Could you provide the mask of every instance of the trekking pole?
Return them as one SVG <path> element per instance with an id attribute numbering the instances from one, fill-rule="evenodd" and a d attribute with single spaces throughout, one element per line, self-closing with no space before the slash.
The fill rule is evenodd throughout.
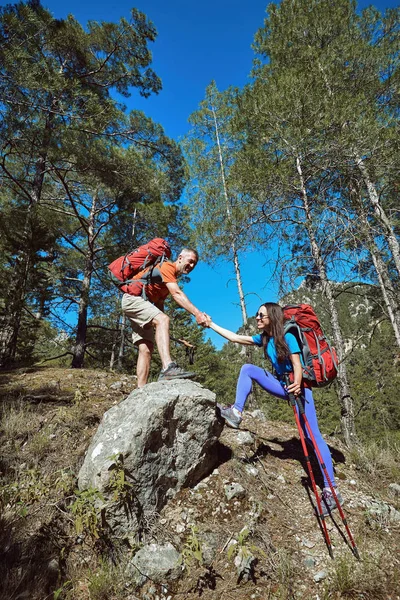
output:
<path id="1" fill-rule="evenodd" d="M 350 541 L 352 551 L 355 557 L 359 560 L 360 558 L 354 539 L 349 527 L 341 505 L 337 497 L 334 487 L 327 471 L 326 467 L 305 413 L 304 405 L 300 397 L 295 398 L 294 394 L 288 394 L 290 403 L 293 408 L 299 433 L 302 440 L 303 450 L 305 452 L 307 465 L 309 465 L 309 472 L 313 472 L 310 464 L 303 431 L 302 430 L 299 417 L 296 410 L 296 404 L 297 404 L 299 412 L 302 418 L 320 464 L 329 486 Z M 316 496 L 319 513 L 320 518 L 326 531 L 326 527 L 325 518 L 322 512 L 321 502 L 316 489 L 314 477 L 312 475 L 313 489 Z M 287 386 L 290 383 L 289 376 L 285 373 L 285 382 Z M 328 547 L 331 557 L 333 557 L 332 550 Z"/>
<path id="2" fill-rule="evenodd" d="M 301 443 L 307 467 L 313 491 L 314 492 L 318 509 L 318 513 L 322 524 L 325 540 L 328 548 L 329 554 L 332 559 L 334 558 L 333 554 L 332 545 L 323 513 L 321 502 L 316 485 L 308 451 L 303 431 L 300 422 L 299 416 L 296 410 L 297 399 L 293 393 L 288 393 L 289 401 L 293 409 L 295 419 L 300 438 Z M 284 376 L 286 385 L 290 385 L 289 375 L 285 374 Z"/>

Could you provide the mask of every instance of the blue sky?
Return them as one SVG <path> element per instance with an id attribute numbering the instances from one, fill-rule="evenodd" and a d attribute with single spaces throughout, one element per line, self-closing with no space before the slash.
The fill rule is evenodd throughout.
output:
<path id="1" fill-rule="evenodd" d="M 196 109 L 203 98 L 206 86 L 214 79 L 221 90 L 231 85 L 242 86 L 247 82 L 254 55 L 251 46 L 255 32 L 263 23 L 267 2 L 263 0 L 205 0 L 199 1 L 187 0 L 71 0 L 67 2 L 59 0 L 41 0 L 44 4 L 58 19 L 72 13 L 84 26 L 88 20 L 115 21 L 123 16 L 128 18 L 130 9 L 134 6 L 145 13 L 154 23 L 158 31 L 156 42 L 151 45 L 154 69 L 163 82 L 163 89 L 158 96 L 143 99 L 135 92 L 125 102 L 128 109 L 139 109 L 161 124 L 169 136 L 179 140 L 188 130 L 188 117 Z M 237 292 L 231 269 L 224 263 L 213 269 L 200 262 L 193 273 L 190 283 L 185 286 L 185 291 L 196 306 L 210 314 L 217 323 L 235 330 L 241 325 L 241 313 L 238 305 Z M 254 315 L 261 301 L 271 300 L 276 301 L 276 286 L 271 279 L 271 274 L 264 257 L 247 255 L 242 260 L 244 288 L 247 295 L 249 315 Z M 398 2 L 388 0 L 372 3 L 380 9 L 397 6 Z M 217 347 L 221 347 L 224 340 L 212 332 L 210 336 Z M 361 1 L 357 5 L 362 9 L 372 2 Z"/>

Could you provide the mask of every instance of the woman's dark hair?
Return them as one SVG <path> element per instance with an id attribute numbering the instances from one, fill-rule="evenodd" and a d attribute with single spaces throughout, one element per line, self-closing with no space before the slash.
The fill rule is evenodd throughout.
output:
<path id="1" fill-rule="evenodd" d="M 279 363 L 282 363 L 289 356 L 290 352 L 284 337 L 284 315 L 281 306 L 276 303 L 267 302 L 262 305 L 266 308 L 269 319 L 270 333 L 268 334 L 263 331 L 263 343 L 265 355 L 267 345 L 270 338 L 273 338 Z"/>

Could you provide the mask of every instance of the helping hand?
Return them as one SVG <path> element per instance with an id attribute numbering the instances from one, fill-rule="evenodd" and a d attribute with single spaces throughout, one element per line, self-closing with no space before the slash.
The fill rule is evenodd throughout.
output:
<path id="1" fill-rule="evenodd" d="M 203 312 L 202 312 L 197 315 L 196 320 L 197 324 L 198 324 L 204 327 L 209 327 L 209 323 L 211 323 L 211 317 L 205 313 Z"/>
<path id="2" fill-rule="evenodd" d="M 205 313 L 206 317 L 206 320 L 203 326 L 209 328 L 212 322 L 212 318 L 208 315 Z"/>

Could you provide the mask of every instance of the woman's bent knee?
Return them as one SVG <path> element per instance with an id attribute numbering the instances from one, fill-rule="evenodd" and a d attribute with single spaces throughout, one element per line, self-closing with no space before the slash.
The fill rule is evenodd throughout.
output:
<path id="1" fill-rule="evenodd" d="M 247 363 L 241 367 L 240 375 L 249 376 L 251 376 L 252 370 L 254 369 L 254 365 Z"/>

